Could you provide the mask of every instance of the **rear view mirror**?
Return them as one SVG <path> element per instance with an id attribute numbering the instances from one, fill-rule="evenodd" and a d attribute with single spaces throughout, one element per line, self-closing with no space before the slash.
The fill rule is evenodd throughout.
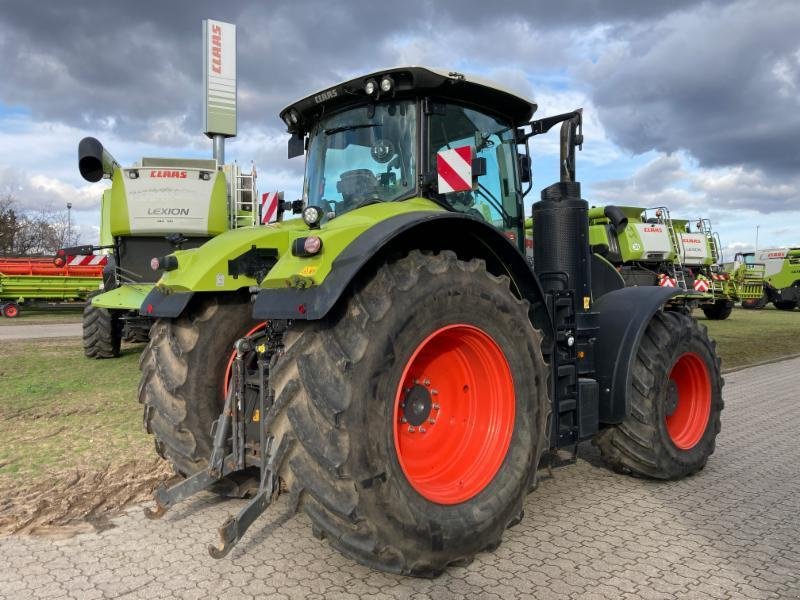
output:
<path id="1" fill-rule="evenodd" d="M 288 142 L 288 158 L 290 159 L 304 154 L 305 148 L 305 136 L 297 132 L 293 132 Z"/>
<path id="2" fill-rule="evenodd" d="M 524 154 L 518 153 L 518 161 L 519 165 L 520 181 L 524 183 L 528 183 L 532 181 L 532 166 L 530 156 Z"/>

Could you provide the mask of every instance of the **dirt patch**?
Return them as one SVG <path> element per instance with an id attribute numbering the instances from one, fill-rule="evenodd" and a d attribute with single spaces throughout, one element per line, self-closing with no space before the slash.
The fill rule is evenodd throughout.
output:
<path id="1" fill-rule="evenodd" d="M 62 538 L 86 532 L 101 531 L 114 526 L 109 520 L 127 507 L 150 499 L 153 491 L 160 483 L 170 480 L 173 476 L 172 470 L 167 463 L 159 459 L 136 461 L 97 470 L 84 470 L 76 469 L 55 473 L 43 478 L 37 478 L 37 483 L 13 487 L 7 481 L 0 485 L 0 535 L 16 533 Z"/>

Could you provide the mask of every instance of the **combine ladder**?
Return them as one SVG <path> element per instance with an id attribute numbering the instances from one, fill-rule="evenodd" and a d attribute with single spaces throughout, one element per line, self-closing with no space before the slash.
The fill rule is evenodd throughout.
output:
<path id="1" fill-rule="evenodd" d="M 240 165 L 235 163 L 225 166 L 228 174 L 230 211 L 229 211 L 230 219 L 229 223 L 230 229 L 256 225 L 258 221 L 258 213 L 256 179 L 256 170 L 254 165 L 249 173 L 242 172 Z"/>
<path id="2" fill-rule="evenodd" d="M 708 241 L 713 262 L 710 268 L 712 275 L 711 282 L 711 291 L 720 294 L 724 293 L 723 282 L 721 279 L 722 271 L 721 266 L 723 259 L 721 249 L 721 243 L 718 234 L 712 230 L 710 219 L 702 218 L 697 221 L 696 225 L 699 233 L 703 234 Z"/>
<path id="3" fill-rule="evenodd" d="M 687 289 L 687 284 L 685 278 L 684 268 L 682 263 L 683 247 L 683 243 L 681 238 L 675 230 L 670 215 L 669 210 L 665 207 L 657 207 L 655 211 L 656 216 L 659 220 L 667 229 L 675 255 L 675 259 L 672 263 L 672 274 L 676 283 L 676 287 L 685 290 Z"/>

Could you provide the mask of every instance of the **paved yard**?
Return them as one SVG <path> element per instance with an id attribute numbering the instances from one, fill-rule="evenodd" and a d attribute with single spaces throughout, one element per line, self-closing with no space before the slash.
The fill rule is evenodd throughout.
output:
<path id="1" fill-rule="evenodd" d="M 0 538 L 0 596 L 10 598 L 240 598 L 263 597 L 310 598 L 595 598 L 800 598 L 800 403 L 797 390 L 800 379 L 800 358 L 732 373 L 727 378 L 723 427 L 716 453 L 703 473 L 677 483 L 657 483 L 616 475 L 602 467 L 592 446 L 582 447 L 578 464 L 557 470 L 527 500 L 525 521 L 506 533 L 503 545 L 494 553 L 480 555 L 470 567 L 452 569 L 437 580 L 418 580 L 375 573 L 349 561 L 312 537 L 307 519 L 298 516 L 270 534 L 269 520 L 280 511 L 282 504 L 259 521 L 226 560 L 214 561 L 206 552 L 206 543 L 215 542 L 215 528 L 242 504 L 238 501 L 219 501 L 207 494 L 188 501 L 158 523 L 145 520 L 139 509 L 115 520 L 115 529 L 58 541 L 24 537 Z"/>

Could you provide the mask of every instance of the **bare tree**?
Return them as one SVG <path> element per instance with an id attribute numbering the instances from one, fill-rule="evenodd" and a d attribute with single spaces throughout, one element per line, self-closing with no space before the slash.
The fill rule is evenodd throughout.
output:
<path id="1" fill-rule="evenodd" d="M 57 249 L 74 244 L 75 240 L 68 230 L 67 217 L 63 211 L 59 211 L 51 207 L 44 207 L 34 210 L 21 210 L 17 208 L 15 198 L 10 194 L 0 197 L 0 253 L 4 255 L 53 255 Z"/>

